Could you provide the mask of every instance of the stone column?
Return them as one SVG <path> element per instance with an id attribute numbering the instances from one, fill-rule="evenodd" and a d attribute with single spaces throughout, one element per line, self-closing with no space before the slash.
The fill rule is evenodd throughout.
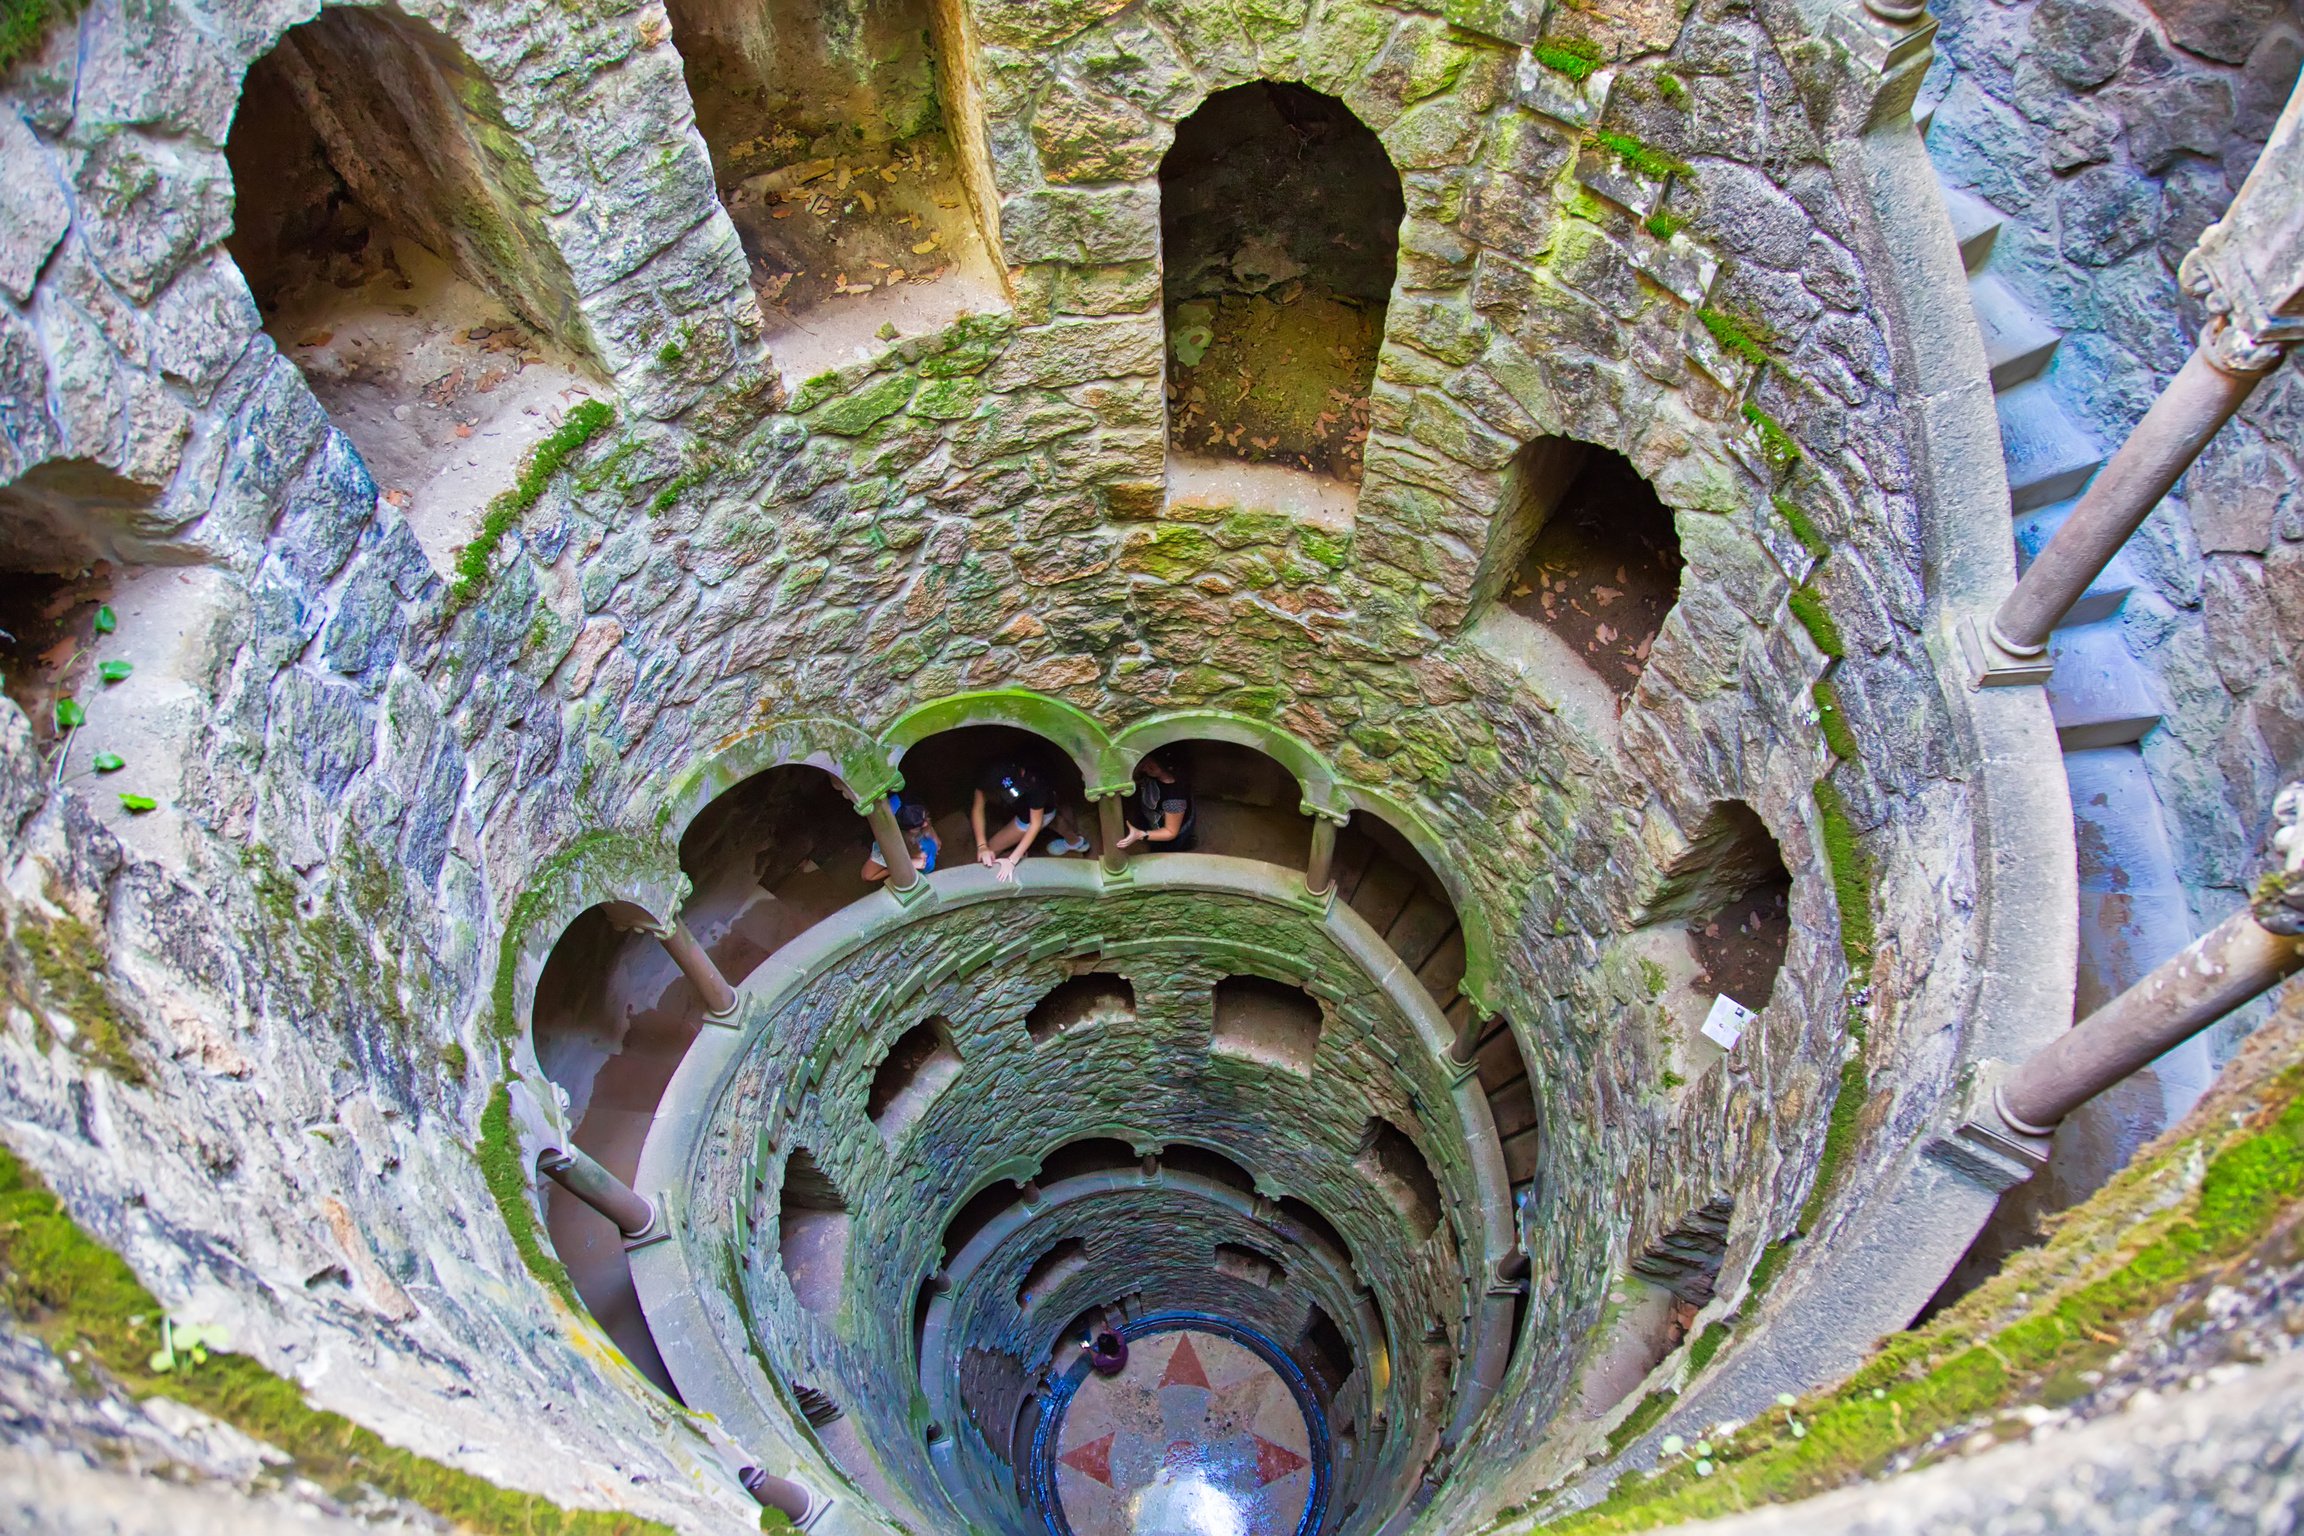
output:
<path id="1" fill-rule="evenodd" d="M 858 808 L 868 819 L 880 859 L 889 871 L 887 881 L 889 888 L 900 895 L 910 891 L 920 883 L 921 875 L 915 865 L 906 839 L 897 821 L 890 800 L 883 795 L 867 802 Z"/>
<path id="2" fill-rule="evenodd" d="M 1117 876 L 1125 871 L 1128 859 L 1127 851 L 1120 846 L 1120 840 L 1125 834 L 1122 800 L 1118 794 L 1107 794 L 1096 801 L 1098 811 L 1101 867 L 1107 876 Z"/>
<path id="3" fill-rule="evenodd" d="M 2178 281 L 2208 316 L 2192 356 L 2089 488 L 1988 624 L 1965 623 L 1961 633 L 1976 686 L 2046 681 L 2048 669 L 2044 654 L 2049 634 L 2148 513 L 2291 346 L 2304 341 L 2304 89 L 2291 96 L 2263 151 L 2223 218 L 2204 231 L 2181 264 Z"/>
<path id="4" fill-rule="evenodd" d="M 653 931 L 683 974 L 688 978 L 704 1002 L 706 1020 L 721 1024 L 733 1022 L 737 999 L 733 988 L 682 920 L 676 918 L 669 924 Z"/>
<path id="5" fill-rule="evenodd" d="M 2193 354 L 2110 461 L 2099 471 L 2061 526 L 1989 620 L 1977 680 L 1982 683 L 2044 681 L 2044 668 L 2022 664 L 2044 654 L 2050 635 L 2157 504 L 2284 355 L 2281 346 L 2256 345 L 2220 317 L 2211 322 Z"/>
<path id="6" fill-rule="evenodd" d="M 573 1196 L 612 1221 L 628 1242 L 652 1236 L 658 1216 L 653 1204 L 579 1149 L 554 1147 L 539 1153 L 538 1169 Z"/>
<path id="7" fill-rule="evenodd" d="M 2304 784 L 2291 784 L 2276 799 L 2275 816 L 2281 828 L 2273 840 L 2286 864 L 2263 883 L 2256 901 L 2231 916 L 2012 1071 L 1994 1090 L 1993 1101 L 2002 1121 L 2022 1135 L 2045 1138 L 2073 1110 L 2291 974 L 2304 970 Z"/>
<path id="8" fill-rule="evenodd" d="M 1459 1024 L 1448 1052 L 1448 1060 L 1457 1067 L 1466 1067 L 1472 1064 L 1481 1037 L 1485 1032 L 1486 1019 L 1474 1008 L 1467 1004 L 1465 1017 Z"/>
<path id="9" fill-rule="evenodd" d="M 738 1475 L 743 1487 L 763 1506 L 776 1510 L 795 1526 L 802 1524 L 809 1514 L 813 1501 L 807 1489 L 798 1483 L 771 1475 L 759 1466 L 747 1466 Z"/>
<path id="10" fill-rule="evenodd" d="M 1316 811 L 1304 882 L 1309 895 L 1318 897 L 1327 895 L 1333 888 L 1333 860 L 1337 836 L 1341 823 Z"/>

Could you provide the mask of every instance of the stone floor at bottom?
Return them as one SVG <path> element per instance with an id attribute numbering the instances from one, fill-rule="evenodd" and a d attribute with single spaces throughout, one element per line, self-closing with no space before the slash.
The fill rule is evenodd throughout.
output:
<path id="1" fill-rule="evenodd" d="M 1135 1340 L 1125 1369 L 1115 1377 L 1088 1376 L 1068 1405 L 1057 1448 L 1058 1499 L 1074 1536 L 1291 1536 L 1303 1515 L 1312 1485 L 1308 1426 L 1285 1382 L 1253 1352 L 1220 1336 L 1183 1330 Z"/>

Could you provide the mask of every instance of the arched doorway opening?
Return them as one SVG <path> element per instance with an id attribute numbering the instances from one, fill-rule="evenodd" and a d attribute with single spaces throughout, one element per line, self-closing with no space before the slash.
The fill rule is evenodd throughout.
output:
<path id="1" fill-rule="evenodd" d="M 298 365 L 335 424 L 351 438 L 385 497 L 401 509 L 438 569 L 477 528 L 489 498 L 512 483 L 520 461 L 594 387 L 591 343 L 577 306 L 576 287 L 545 224 L 545 197 L 489 82 L 455 44 L 426 24 L 380 9 L 343 7 L 292 28 L 249 69 L 226 148 L 235 188 L 234 231 L 227 241 L 278 348 Z"/>
<path id="2" fill-rule="evenodd" d="M 1507 502 L 1496 523 L 1474 596 L 1474 617 L 1550 637 L 1539 653 L 1553 660 L 1553 670 L 1580 668 L 1598 681 L 1618 709 L 1631 696 L 1680 591 L 1683 559 L 1673 512 L 1627 459 L 1613 451 L 1560 438 L 1541 438 L 1521 450 L 1507 471 Z"/>
<path id="3" fill-rule="evenodd" d="M 995 835 L 1029 804 L 1045 801 L 1045 810 L 1026 856 L 1085 856 L 1097 849 L 1096 818 L 1087 804 L 1080 767 L 1047 739 L 1014 726 L 986 724 L 959 727 L 925 737 L 907 749 L 898 764 L 904 783 L 900 799 L 926 809 L 939 846 L 938 868 L 963 866 L 977 858 L 971 812 L 979 791 L 986 795 L 986 833 Z"/>
<path id="4" fill-rule="evenodd" d="M 973 150 L 964 126 L 947 121 L 947 103 L 967 96 L 939 77 L 939 56 L 958 58 L 947 32 L 948 6 L 916 0 L 667 0 L 667 14 L 716 183 L 743 245 L 776 358 L 795 381 L 869 343 L 883 323 L 911 335 L 939 328 L 967 310 L 990 310 L 1002 300 L 999 276 L 980 234 L 960 156 Z"/>
<path id="5" fill-rule="evenodd" d="M 1181 125 L 1160 167 L 1164 313 L 1168 339 L 1168 406 L 1171 453 L 1187 457 L 1282 465 L 1358 484 L 1367 430 L 1369 396 L 1397 261 L 1398 232 L 1405 207 L 1398 174 L 1376 135 L 1339 100 L 1301 85 L 1265 80 L 1215 92 Z"/>

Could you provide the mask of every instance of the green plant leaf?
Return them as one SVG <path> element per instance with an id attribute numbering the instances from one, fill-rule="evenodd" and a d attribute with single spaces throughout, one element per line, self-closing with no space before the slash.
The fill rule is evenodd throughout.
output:
<path id="1" fill-rule="evenodd" d="M 100 664 L 98 670 L 100 676 L 107 683 L 115 683 L 129 677 L 133 671 L 133 664 L 124 660 L 109 660 Z"/>
<path id="2" fill-rule="evenodd" d="M 94 621 L 94 627 L 97 633 L 106 634 L 114 632 L 118 626 L 117 617 L 109 605 L 101 605 L 97 610 Z"/>
<path id="3" fill-rule="evenodd" d="M 58 699 L 55 706 L 55 720 L 59 729 L 70 729 L 79 727 L 85 723 L 86 718 L 84 708 L 74 698 L 67 697 Z"/>
<path id="4" fill-rule="evenodd" d="M 98 773 L 110 773 L 126 767 L 125 759 L 114 753 L 102 752 L 93 755 L 92 766 Z"/>
<path id="5" fill-rule="evenodd" d="M 148 812 L 157 809 L 158 802 L 150 796 L 122 791 L 118 797 L 123 807 L 131 813 Z"/>

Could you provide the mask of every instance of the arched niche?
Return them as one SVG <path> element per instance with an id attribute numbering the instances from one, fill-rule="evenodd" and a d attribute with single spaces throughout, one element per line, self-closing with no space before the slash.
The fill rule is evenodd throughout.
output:
<path id="1" fill-rule="evenodd" d="M 41 463 L 0 489 L 0 687 L 23 711 L 44 756 L 62 734 L 55 711 L 59 699 L 86 695 L 98 657 L 98 613 L 115 594 L 118 574 L 114 566 L 121 540 L 157 493 L 86 459 Z"/>
<path id="2" fill-rule="evenodd" d="M 904 802 L 926 809 L 941 846 L 939 869 L 972 863 L 976 848 L 971 817 L 976 793 L 1014 769 L 1038 778 L 1054 801 L 1032 846 L 1035 854 L 1047 854 L 1058 836 L 1093 839 L 1097 818 L 1090 813 L 1078 761 L 1058 742 L 1037 731 L 1005 722 L 965 723 L 923 735 L 908 744 L 897 764 Z M 1009 819 L 1001 814 L 997 796 L 987 796 L 986 835 L 996 835 Z"/>
<path id="3" fill-rule="evenodd" d="M 971 189 L 986 182 L 980 132 L 947 114 L 974 99 L 958 7 L 928 0 L 666 0 L 666 14 L 719 191 L 743 246 L 772 345 L 789 378 L 804 377 L 870 338 L 883 321 L 912 334 L 941 326 L 968 309 L 990 310 L 1003 298 L 999 263 L 987 249 Z"/>
<path id="4" fill-rule="evenodd" d="M 511 483 L 523 452 L 555 428 L 573 400 L 600 387 L 595 347 L 546 213 L 547 199 L 490 80 L 454 42 L 426 23 L 382 8 L 332 6 L 288 32 L 249 68 L 226 147 L 235 193 L 234 229 L 227 241 L 275 343 L 292 360 L 441 568 L 477 525 L 488 498 Z"/>
<path id="5" fill-rule="evenodd" d="M 741 981 L 761 962 L 811 926 L 874 889 L 861 873 L 871 848 L 869 825 L 857 812 L 838 777 L 813 762 L 801 761 L 766 767 L 737 782 L 702 807 L 679 833 L 678 856 L 693 893 L 683 908 L 683 919 L 732 983 Z"/>
<path id="6" fill-rule="evenodd" d="M 1260 744 L 1221 737 L 1208 739 L 1174 736 L 1145 747 L 1136 757 L 1133 786 L 1124 802 L 1124 816 L 1131 827 L 1164 827 L 1162 807 L 1174 787 L 1185 791 L 1192 808 L 1186 837 L 1165 843 L 1146 839 L 1130 846 L 1132 853 L 1155 854 L 1165 851 L 1191 851 L 1257 860 L 1299 870 L 1306 866 L 1314 825 L 1302 810 L 1311 794 L 1287 763 L 1261 749 Z M 1153 771 L 1156 765 L 1173 777 L 1173 786 L 1162 782 Z"/>
<path id="7" fill-rule="evenodd" d="M 1398 173 L 1377 137 L 1342 101 L 1300 84 L 1263 79 L 1216 92 L 1180 124 L 1160 166 L 1163 305 L 1167 334 L 1170 449 L 1176 455 L 1275 464 L 1358 484 L 1368 426 L 1368 402 L 1397 262 L 1398 233 L 1405 207 Z"/>
<path id="8" fill-rule="evenodd" d="M 1728 799 L 1712 803 L 1689 835 L 1686 844 L 1665 866 L 1653 895 L 1642 907 L 1643 926 L 1684 927 L 1698 967 L 1693 981 L 1702 991 L 1726 995 L 1755 1013 L 1768 1006 L 1789 945 L 1791 879 L 1778 842 L 1758 813 L 1745 801 Z"/>
<path id="9" fill-rule="evenodd" d="M 1684 564 L 1673 512 L 1627 458 L 1608 449 L 1560 437 L 1544 437 L 1523 446 L 1507 468 L 1504 494 L 1474 586 L 1470 617 L 1505 636 L 1517 655 L 1533 658 L 1539 681 L 1555 692 L 1581 685 L 1576 669 L 1590 675 L 1617 705 L 1631 696 L 1679 592 Z"/>
<path id="10" fill-rule="evenodd" d="M 1098 794 L 1127 787 L 1130 766 L 1122 760 L 1107 732 L 1091 715 L 1060 699 L 1022 689 L 995 689 L 950 695 L 912 707 L 888 723 L 877 735 L 888 763 L 900 765 L 914 746 L 931 736 L 974 726 L 1004 726 L 1044 741 L 1068 759 L 1084 788 Z"/>
<path id="11" fill-rule="evenodd" d="M 603 1068 L 615 1061 L 668 1078 L 678 1059 L 654 1060 L 645 1051 L 627 1056 L 633 1033 L 649 1031 L 649 1000 L 682 983 L 661 945 L 647 930 L 655 920 L 635 903 L 611 900 L 586 907 L 567 923 L 543 962 L 531 1006 L 531 1039 L 539 1066 L 565 1096 L 575 1144 L 620 1180 L 633 1181 L 653 1108 L 619 1103 L 613 1081 L 602 1095 Z M 556 1184 L 542 1184 L 546 1235 L 588 1311 L 628 1359 L 663 1390 L 673 1391 L 671 1379 L 643 1316 L 625 1256 L 623 1236 L 611 1220 Z"/>

